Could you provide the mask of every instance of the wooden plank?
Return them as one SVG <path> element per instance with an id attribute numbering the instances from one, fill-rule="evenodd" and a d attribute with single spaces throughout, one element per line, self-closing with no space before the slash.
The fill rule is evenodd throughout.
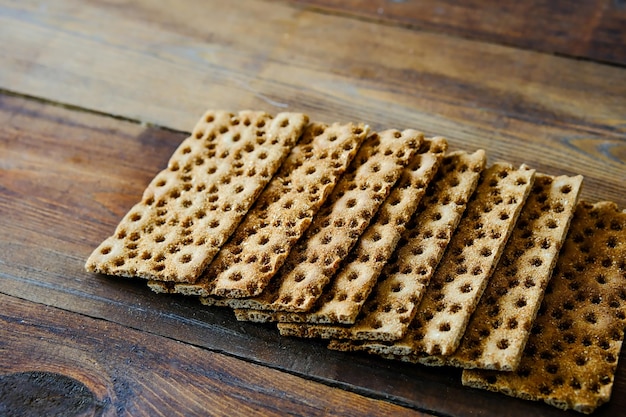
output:
<path id="1" fill-rule="evenodd" d="M 364 121 L 375 127 L 417 127 L 430 134 L 441 134 L 469 147 L 490 143 L 494 157 L 528 154 L 529 159 L 559 152 L 557 141 L 576 151 L 598 147 L 598 164 L 623 159 L 623 154 L 614 154 L 626 130 L 626 86 L 623 69 L 511 48 L 314 12 L 279 2 L 244 0 L 236 2 L 214 2 L 202 9 L 194 0 L 184 0 L 169 8 L 165 2 L 141 0 L 136 2 L 64 0 L 40 6 L 33 0 L 14 2 L 0 0 L 0 88 L 181 130 L 189 130 L 206 108 L 289 110 L 304 111 L 317 121 Z M 548 149 L 536 150 L 544 142 Z"/>
<path id="2" fill-rule="evenodd" d="M 541 0 L 519 2 L 514 0 L 496 1 L 475 0 L 471 1 L 449 0 L 408 1 L 404 0 L 383 2 L 371 0 L 293 0 L 294 3 L 369 19 L 380 20 L 396 25 L 407 25 L 414 28 L 530 49 L 622 65 L 626 65 L 626 8 L 621 1 L 597 0 L 573 3 L 566 0 L 549 1 Z"/>
<path id="3" fill-rule="evenodd" d="M 383 360 L 377 357 L 328 351 L 320 341 L 281 338 L 274 327 L 236 322 L 230 310 L 202 307 L 195 299 L 154 294 L 147 289 L 145 282 L 104 277 L 86 273 L 82 267 L 91 250 L 112 231 L 119 220 L 140 196 L 151 177 L 164 167 L 170 154 L 186 135 L 92 114 L 78 112 L 36 101 L 0 94 L 0 230 L 4 231 L 0 244 L 0 293 L 56 307 L 235 356 L 376 398 L 380 398 L 418 410 L 428 410 L 441 415 L 524 416 L 540 413 L 549 416 L 564 416 L 562 412 L 544 405 L 468 389 L 460 385 L 458 371 L 453 369 L 434 369 Z M 623 206 L 626 202 L 614 183 L 623 172 L 607 164 L 602 174 L 607 176 L 591 193 L 617 198 Z M 626 370 L 620 366 L 616 377 L 614 400 L 597 414 L 609 416 L 626 406 Z M 563 166 L 582 158 L 561 145 L 559 158 L 545 160 Z M 584 164 L 579 166 L 586 172 L 595 172 Z"/>
<path id="4" fill-rule="evenodd" d="M 54 381 L 67 382 L 59 376 L 69 377 L 83 384 L 92 394 L 89 404 L 93 415 L 161 415 L 166 416 L 214 415 L 235 416 L 266 415 L 270 416 L 299 415 L 316 416 L 327 415 L 330 409 L 333 414 L 349 416 L 427 416 L 425 414 L 383 401 L 368 398 L 262 366 L 137 330 L 7 296 L 0 294 L 0 303 L 3 307 L 0 316 L 2 343 L 0 350 L 0 375 L 0 391 L 8 375 L 29 372 L 47 372 L 52 374 L 44 389 L 55 392 Z M 13 401 L 7 396 L 0 399 L 0 409 L 12 415 L 36 415 L 46 404 L 64 401 L 69 405 L 78 392 L 62 385 L 55 399 L 44 396 L 35 397 L 37 385 L 33 383 L 32 393 L 22 391 L 16 399 L 33 397 L 38 400 L 28 403 Z M 61 414 L 70 415 L 66 408 Z"/>

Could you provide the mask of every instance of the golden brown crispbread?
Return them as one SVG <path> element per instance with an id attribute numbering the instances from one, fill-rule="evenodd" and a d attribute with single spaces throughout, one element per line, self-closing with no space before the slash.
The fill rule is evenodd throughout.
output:
<path id="1" fill-rule="evenodd" d="M 295 113 L 282 113 L 274 117 L 262 112 L 243 111 L 236 115 L 226 112 L 209 112 L 205 114 L 190 137 L 184 140 L 169 160 L 167 168 L 156 175 L 145 191 L 141 200 L 126 214 L 117 227 L 114 234 L 99 245 L 86 262 L 86 269 L 92 272 L 165 281 L 194 282 L 236 227 L 299 138 L 308 120 L 306 115 Z"/>
<path id="2" fill-rule="evenodd" d="M 419 149 L 423 140 L 423 134 L 413 130 L 398 131 L 390 130 L 371 135 L 361 147 L 350 167 L 333 191 L 327 202 L 317 215 L 303 237 L 292 250 L 281 270 L 274 278 L 266 290 L 260 296 L 246 299 L 232 299 L 231 307 L 239 308 L 252 308 L 266 310 L 297 311 L 306 311 L 310 309 L 360 236 L 387 196 L 411 158 Z"/>
<path id="3" fill-rule="evenodd" d="M 90 256 L 85 266 L 88 271 L 148 279 L 148 285 L 157 292 L 199 295 L 204 305 L 233 307 L 238 320 L 277 321 L 281 335 L 330 338 L 329 349 L 370 352 L 385 358 L 429 365 L 463 366 L 463 384 L 590 414 L 610 397 L 626 326 L 626 213 L 610 202 L 576 203 L 583 178 L 537 174 L 523 165 L 517 170 L 507 163 L 495 164 L 486 171 L 484 150 L 471 155 L 459 151 L 440 159 L 447 145 L 440 137 L 425 143 L 420 132 L 391 130 L 368 137 L 366 126 L 310 124 L 302 113 L 281 113 L 274 118 L 263 112 L 244 111 L 237 114 L 210 110 L 144 191 L 141 201 L 131 208 L 111 235 Z"/>
<path id="4" fill-rule="evenodd" d="M 368 347 L 372 345 L 380 345 L 384 346 L 387 344 L 384 342 L 374 342 L 363 340 L 339 339 L 331 339 L 328 344 L 327 347 L 332 350 L 347 352 L 354 352 L 365 351 L 369 353 L 378 353 L 374 351 L 370 351 Z M 291 330 L 292 329 L 286 328 L 284 334 L 282 331 L 280 335 L 287 336 L 312 337 L 317 337 L 317 335 L 308 336 L 296 334 L 290 334 Z M 392 359 L 396 359 L 396 357 L 391 357 Z M 384 357 L 384 354 L 379 355 Z"/>
<path id="5" fill-rule="evenodd" d="M 498 265 L 471 319 L 458 349 L 448 360 L 450 364 L 463 367 L 512 371 L 517 367 L 533 321 L 542 299 L 571 220 L 582 183 L 582 177 L 552 176 L 537 174 L 532 190 Z"/>
<path id="6" fill-rule="evenodd" d="M 300 142 L 294 147 L 276 175 L 272 179 L 230 239 L 223 247 L 198 281 L 193 284 L 177 284 L 174 291 L 188 295 L 215 295 L 223 297 L 248 297 L 258 295 L 283 263 L 291 249 L 309 226 L 313 218 L 353 159 L 369 130 L 365 125 L 337 124 L 330 126 L 314 123 L 307 127 Z"/>
<path id="7" fill-rule="evenodd" d="M 255 321 L 259 319 L 276 321 L 322 323 L 335 323 L 352 324 L 375 283 L 378 276 L 394 250 L 398 241 L 408 222 L 419 204 L 428 184 L 436 172 L 442 157 L 447 148 L 447 141 L 443 138 L 437 137 L 424 142 L 419 152 L 404 170 L 401 177 L 359 240 L 338 271 L 329 287 L 311 310 L 303 313 L 277 311 L 270 314 L 257 314 L 252 310 L 236 310 L 237 319 Z"/>
<path id="8" fill-rule="evenodd" d="M 455 234 L 452 239 L 446 252 L 426 291 L 412 325 L 417 343 L 418 351 L 433 355 L 449 355 L 456 350 L 469 320 L 496 265 L 531 188 L 535 171 L 524 166 L 516 169 L 509 164 L 496 163 L 484 171 L 479 185 Z"/>
<path id="9" fill-rule="evenodd" d="M 421 340 L 419 330 L 412 325 L 403 339 L 393 344 L 370 343 L 358 345 L 355 349 L 367 351 L 385 357 L 433 366 L 454 365 L 468 367 L 507 367 L 512 369 L 516 366 L 532 322 L 569 224 L 581 185 L 582 177 L 554 177 L 538 174 L 531 192 L 499 263 L 468 325 L 459 347 L 452 356 L 428 355 L 421 351 Z"/>
<path id="10" fill-rule="evenodd" d="M 150 289 L 157 293 L 161 293 L 168 294 L 175 292 L 175 287 L 174 282 L 162 281 L 152 280 L 148 280 L 147 284 Z"/>
<path id="11" fill-rule="evenodd" d="M 552 278 L 549 284 L 518 368 L 514 373 L 482 370 L 464 370 L 463 385 L 491 390 L 526 399 L 541 400 L 556 407 L 590 413 L 601 404 L 609 400 L 626 322 L 626 213 L 619 211 L 614 203 L 603 202 L 592 204 L 581 202 L 578 206 Z"/>
<path id="12" fill-rule="evenodd" d="M 437 175 L 428 188 L 426 194 L 403 235 L 398 248 L 384 269 L 380 278 L 354 326 L 322 325 L 298 326 L 286 323 L 278 326 L 282 334 L 312 337 L 360 339 L 393 340 L 400 338 L 405 333 L 425 288 L 462 216 L 467 203 L 475 189 L 485 164 L 485 151 L 478 151 L 471 155 L 464 152 L 455 152 L 445 157 Z"/>

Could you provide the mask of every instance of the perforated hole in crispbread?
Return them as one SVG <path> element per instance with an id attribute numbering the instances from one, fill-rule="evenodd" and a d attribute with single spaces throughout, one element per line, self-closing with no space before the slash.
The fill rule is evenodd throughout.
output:
<path id="1" fill-rule="evenodd" d="M 292 321 L 300 323 L 333 323 L 352 324 L 382 269 L 388 260 L 408 222 L 419 203 L 428 184 L 437 170 L 440 161 L 447 147 L 447 142 L 442 138 L 435 138 L 423 143 L 419 153 L 411 161 L 374 218 L 340 268 L 329 286 L 313 308 L 308 313 L 297 313 L 282 315 L 283 321 Z"/>
<path id="2" fill-rule="evenodd" d="M 308 311 L 319 297 L 323 289 L 369 223 L 399 177 L 404 167 L 421 145 L 422 135 L 417 132 L 408 130 L 396 137 L 396 131 L 388 131 L 371 135 L 361 147 L 354 160 L 313 222 L 299 243 L 294 247 L 281 271 L 275 278 L 278 282 L 273 291 L 266 291 L 257 299 L 245 301 L 245 307 L 291 311 Z"/>
<path id="3" fill-rule="evenodd" d="M 603 202 L 592 204 L 581 202 L 578 206 L 552 278 L 548 287 L 518 368 L 515 372 L 507 373 L 478 370 L 466 370 L 463 374 L 464 385 L 497 391 L 528 399 L 542 400 L 556 407 L 590 413 L 601 404 L 609 400 L 626 322 L 626 293 L 623 288 L 626 253 L 626 213 L 618 211 L 614 203 Z M 615 241 L 616 245 L 606 244 Z"/>
<path id="4" fill-rule="evenodd" d="M 461 344 L 450 360 L 452 364 L 469 368 L 497 369 L 511 371 L 517 367 L 533 321 L 557 258 L 559 250 L 566 235 L 582 183 L 582 177 L 553 177 L 537 173 L 532 190 L 509 240 L 499 263 L 469 323 Z M 566 187 L 569 192 L 564 194 L 561 190 Z"/>
<path id="5" fill-rule="evenodd" d="M 299 144 L 294 147 L 283 165 L 263 192 L 240 226 L 222 249 L 199 282 L 193 286 L 181 285 L 181 291 L 203 295 L 210 294 L 225 297 L 247 297 L 259 294 L 282 264 L 293 246 L 310 224 L 312 219 L 328 196 L 354 156 L 365 137 L 367 129 L 363 126 L 334 124 L 330 126 L 315 123 L 308 126 Z"/>
<path id="6" fill-rule="evenodd" d="M 457 347 L 470 316 L 473 312 L 502 251 L 531 187 L 535 172 L 523 166 L 517 170 L 507 164 L 495 164 L 483 172 L 480 184 L 468 205 L 467 210 L 444 256 L 427 289 L 416 314 L 411 332 L 420 335 L 420 340 L 415 342 L 412 350 L 430 355 L 450 355 Z"/>
<path id="7" fill-rule="evenodd" d="M 90 271 L 123 276 L 135 276 L 156 280 L 194 282 L 233 230 L 301 134 L 307 119 L 303 114 L 281 113 L 274 120 L 266 113 L 244 111 L 236 115 L 225 112 L 208 112 L 198 124 L 189 138 L 182 142 L 171 158 L 166 169 L 157 174 L 145 191 L 141 201 L 133 207 L 119 224 L 114 234 L 93 252 L 85 267 Z M 252 179 L 243 177 L 245 173 L 238 163 L 253 160 L 261 173 Z M 215 220 L 220 222 L 208 240 L 204 232 Z M 265 138 L 268 145 L 250 145 L 255 138 Z M 255 122 L 249 128 L 239 122 L 242 118 Z M 249 152 L 243 152 L 247 144 L 252 146 Z M 207 193 L 219 197 L 214 199 L 207 198 Z M 286 119 L 289 123 L 283 128 L 279 127 Z M 134 248 L 131 253 L 126 251 L 130 244 Z"/>

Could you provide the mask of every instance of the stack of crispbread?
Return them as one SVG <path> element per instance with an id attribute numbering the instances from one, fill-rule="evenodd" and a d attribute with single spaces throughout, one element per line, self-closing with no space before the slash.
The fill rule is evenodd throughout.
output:
<path id="1" fill-rule="evenodd" d="M 146 189 L 141 199 L 86 261 L 87 271 L 145 279 L 156 292 L 199 296 L 203 304 L 232 307 L 240 321 L 277 322 L 281 335 L 330 339 L 330 349 L 369 352 L 383 357 L 424 364 L 464 367 L 463 384 L 589 413 L 610 398 L 626 317 L 626 214 L 610 202 L 578 202 L 582 176 L 552 176 L 502 162 L 487 165 L 485 150 L 448 152 L 444 137 L 426 138 L 417 130 L 371 132 L 366 125 L 309 123 L 307 115 L 291 113 L 238 112 L 208 111 Z"/>

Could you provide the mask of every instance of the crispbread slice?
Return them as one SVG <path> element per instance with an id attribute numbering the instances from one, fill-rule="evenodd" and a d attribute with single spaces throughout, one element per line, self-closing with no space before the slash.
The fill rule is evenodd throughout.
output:
<path id="1" fill-rule="evenodd" d="M 526 399 L 541 400 L 556 407 L 590 413 L 600 405 L 609 400 L 626 324 L 626 289 L 624 285 L 626 278 L 626 212 L 619 212 L 615 203 L 603 202 L 592 204 L 581 202 L 578 206 L 552 278 L 549 284 L 518 368 L 515 372 L 502 372 L 482 370 L 464 370 L 463 385 L 491 390 Z"/>
<path id="2" fill-rule="evenodd" d="M 531 327 L 542 299 L 571 220 L 582 184 L 582 177 L 552 176 L 537 174 L 532 190 L 496 269 L 469 323 L 458 350 L 448 359 L 450 364 L 463 367 L 512 371 L 517 367 Z"/>
<path id="3" fill-rule="evenodd" d="M 169 161 L 166 169 L 157 174 L 144 192 L 141 202 L 132 207 L 116 228 L 115 233 L 99 245 L 86 262 L 86 270 L 113 275 L 179 282 L 194 282 L 238 224 L 299 138 L 308 120 L 307 116 L 297 113 L 281 113 L 274 118 L 266 113 L 246 111 L 237 114 L 208 111 L 196 126 L 191 136 L 182 142 Z M 255 172 L 250 171 L 253 164 Z"/>
<path id="4" fill-rule="evenodd" d="M 363 346 L 366 344 L 370 344 L 366 341 L 362 340 L 338 339 L 331 339 L 327 345 L 328 349 L 339 351 L 348 352 L 355 352 L 368 350 Z"/>
<path id="5" fill-rule="evenodd" d="M 288 312 L 276 312 L 260 314 L 252 310 L 236 310 L 236 315 L 239 320 L 264 321 L 275 321 L 352 324 L 375 283 L 378 276 L 394 250 L 402 233 L 421 200 L 427 186 L 437 171 L 440 162 L 447 147 L 447 141 L 443 138 L 437 137 L 424 142 L 419 152 L 404 170 L 401 177 L 333 279 L 330 286 L 312 309 L 306 313 Z"/>
<path id="6" fill-rule="evenodd" d="M 448 364 L 447 357 L 438 355 L 436 356 L 427 355 L 422 352 L 412 351 L 411 336 L 411 329 L 410 329 L 402 340 L 392 341 L 374 340 L 376 341 L 368 340 L 332 339 L 329 343 L 328 348 L 332 350 L 351 352 L 362 351 L 380 356 L 387 359 L 396 360 L 413 363 L 420 363 L 432 366 L 442 366 Z"/>
<path id="7" fill-rule="evenodd" d="M 188 295 L 216 295 L 224 297 L 246 297 L 258 295 L 283 263 L 291 249 L 309 226 L 312 220 L 356 154 L 369 129 L 362 125 L 336 123 L 330 126 L 314 123 L 307 127 L 300 142 L 294 147 L 276 175 L 272 179 L 230 239 L 223 247 L 196 284 L 177 284 L 174 291 Z"/>
<path id="8" fill-rule="evenodd" d="M 531 188 L 535 171 L 523 165 L 518 170 L 506 163 L 496 163 L 484 171 L 476 192 L 443 258 L 426 291 L 412 325 L 416 351 L 432 355 L 450 355 L 456 350 L 469 320 L 496 265 Z"/>
<path id="9" fill-rule="evenodd" d="M 325 205 L 320 211 L 303 237 L 291 252 L 281 270 L 274 278 L 266 290 L 260 296 L 246 299 L 232 299 L 231 307 L 240 308 L 252 308 L 266 310 L 305 311 L 309 310 L 321 294 L 323 289 L 366 227 L 400 176 L 404 168 L 421 145 L 424 137 L 421 133 L 411 129 L 403 131 L 391 130 L 371 135 L 361 147 L 349 169 L 336 187 Z"/>
<path id="10" fill-rule="evenodd" d="M 430 185 L 420 207 L 415 213 L 402 237 L 399 247 L 382 273 L 380 279 L 362 310 L 361 315 L 353 326 L 323 325 L 298 326 L 286 323 L 278 325 L 282 334 L 305 337 L 394 340 L 402 337 L 415 312 L 425 288 L 462 216 L 467 203 L 475 189 L 486 161 L 485 152 L 481 150 L 470 155 L 464 152 L 451 153 L 445 157 L 437 175 Z"/>

